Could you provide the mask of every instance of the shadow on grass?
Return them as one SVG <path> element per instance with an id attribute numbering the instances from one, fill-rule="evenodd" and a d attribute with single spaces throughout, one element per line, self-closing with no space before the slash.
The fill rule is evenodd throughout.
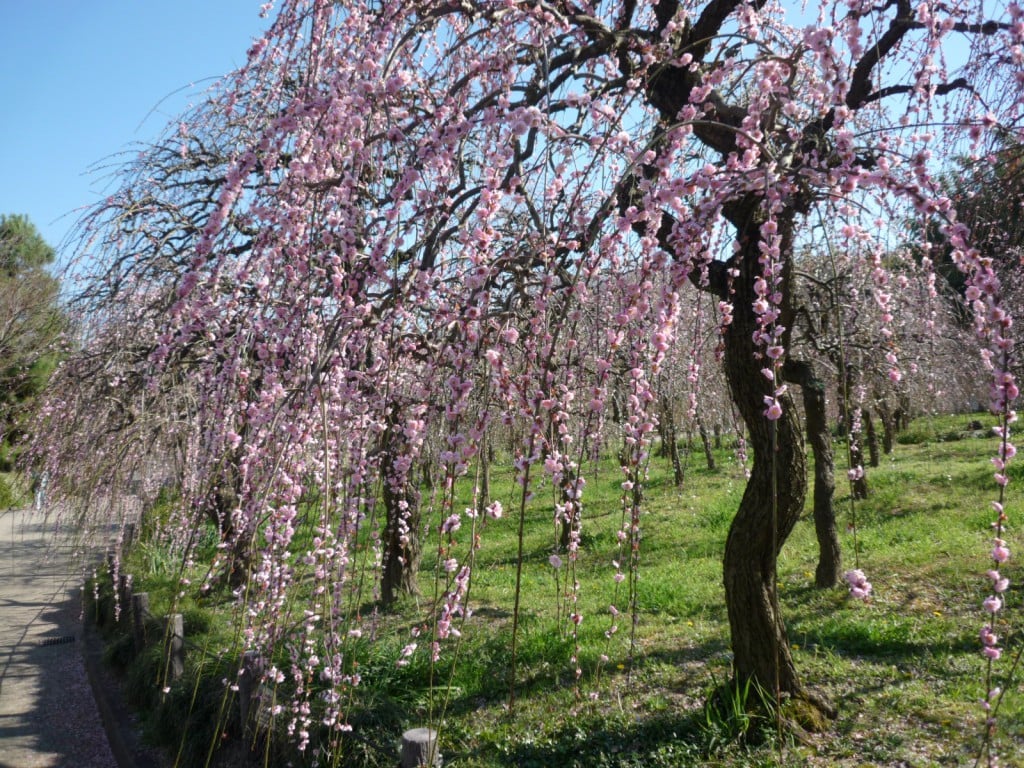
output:
<path id="1" fill-rule="evenodd" d="M 511 747 L 502 756 L 500 763 L 518 768 L 545 768 L 549 766 L 628 767 L 705 765 L 706 739 L 701 729 L 702 715 L 691 714 L 683 716 L 666 714 L 646 718 L 640 722 L 628 723 L 599 719 L 583 720 L 568 724 L 539 742 L 521 743 Z"/>
<path id="2" fill-rule="evenodd" d="M 789 621 L 789 634 L 791 639 L 808 648 L 818 648 L 841 657 L 919 665 L 930 657 L 940 661 L 955 655 L 968 654 L 977 651 L 977 638 L 963 630 L 952 633 L 942 629 L 924 630 L 919 622 L 892 620 L 888 621 L 836 622 L 824 626 L 812 620 L 805 623 L 799 619 Z"/>
<path id="3" fill-rule="evenodd" d="M 565 664 L 544 664 L 543 654 L 524 666 L 528 674 L 516 684 L 517 707 L 513 715 L 507 715 L 484 730 L 489 734 L 454 744 L 454 758 L 476 764 L 519 766 L 677 766 L 704 765 L 715 744 L 702 704 L 715 681 L 705 666 L 710 658 L 725 659 L 725 644 L 719 641 L 684 648 L 647 653 L 633 664 L 632 681 L 627 684 L 625 669 L 604 669 L 604 682 L 597 684 L 592 673 L 583 674 L 582 694 L 600 687 L 601 697 L 588 706 L 569 696 L 574 678 Z M 490 687 L 465 690 L 450 702 L 447 714 L 456 720 L 482 708 L 506 703 L 509 692 L 504 668 L 492 667 Z M 629 700 L 625 706 L 616 691 L 627 692 Z M 549 696 L 558 689 L 566 695 Z"/>
<path id="4" fill-rule="evenodd" d="M 703 698 L 704 691 L 715 682 L 706 669 L 709 661 L 719 659 L 726 663 L 727 644 L 723 639 L 672 649 L 648 651 L 632 660 L 631 668 L 604 665 L 599 676 L 606 681 L 625 680 L 628 674 L 639 681 L 651 676 L 670 677 L 672 681 L 660 680 L 657 690 L 685 694 L 693 698 Z M 448 714 L 458 716 L 474 711 L 485 705 L 507 701 L 510 691 L 510 658 L 508 647 L 495 638 L 472 650 L 472 668 L 480 674 L 471 674 L 469 669 L 461 668 L 453 682 L 460 692 L 449 701 Z M 515 687 L 517 701 L 523 701 L 557 690 L 572 690 L 574 675 L 568 659 L 569 648 L 560 643 L 555 633 L 538 632 L 526 635 L 518 650 L 517 659 L 519 674 Z M 583 696 L 598 684 L 595 669 L 596 658 L 580 658 L 584 671 L 579 681 Z M 643 683 L 634 681 L 633 689 L 637 692 Z"/>

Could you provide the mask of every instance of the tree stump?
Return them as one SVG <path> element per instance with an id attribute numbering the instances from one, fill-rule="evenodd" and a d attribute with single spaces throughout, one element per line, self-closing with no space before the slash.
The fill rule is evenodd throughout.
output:
<path id="1" fill-rule="evenodd" d="M 437 738 L 437 732 L 429 728 L 421 727 L 405 731 L 402 736 L 401 763 L 401 768 L 437 768 L 442 765 L 442 758 L 438 751 Z"/>

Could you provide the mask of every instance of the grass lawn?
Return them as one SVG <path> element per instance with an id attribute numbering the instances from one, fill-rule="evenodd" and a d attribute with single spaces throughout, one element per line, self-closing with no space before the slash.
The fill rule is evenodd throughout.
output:
<path id="1" fill-rule="evenodd" d="M 726 532 L 744 487 L 742 471 L 727 451 L 718 453 L 718 470 L 708 471 L 698 450 L 689 456 L 685 486 L 675 488 L 667 460 L 652 459 L 642 523 L 637 579 L 615 582 L 613 560 L 627 564 L 616 534 L 622 525 L 619 469 L 609 461 L 591 475 L 586 489 L 583 549 L 574 570 L 549 563 L 556 539 L 550 489 L 540 489 L 525 512 L 514 706 L 510 706 L 512 616 L 516 581 L 519 514 L 510 470 L 494 470 L 491 497 L 504 501 L 505 517 L 488 522 L 478 551 L 461 640 L 446 645 L 436 666 L 421 648 L 403 667 L 395 666 L 412 624 L 422 620 L 435 589 L 432 539 L 423 562 L 422 597 L 374 619 L 384 639 L 351 649 L 363 679 L 350 705 L 353 734 L 335 764 L 395 766 L 396 740 L 403 729 L 428 724 L 439 729 L 447 766 L 936 766 L 973 765 L 981 742 L 985 667 L 978 640 L 991 543 L 994 438 L 958 437 L 972 416 L 916 421 L 878 468 L 869 470 L 870 497 L 852 508 L 842 481 L 836 502 L 843 528 L 856 514 L 859 564 L 875 587 L 867 603 L 850 600 L 843 586 L 821 591 L 812 586 L 817 551 L 809 509 L 779 559 L 779 590 L 796 662 L 805 682 L 827 694 L 841 711 L 829 733 L 778 738 L 770 721 L 743 734 L 749 719 L 738 694 L 718 697 L 719 707 L 708 706 L 709 694 L 729 679 L 730 655 L 720 567 Z M 183 767 L 202 763 L 220 734 L 230 731 L 231 692 L 222 684 L 236 662 L 238 645 L 230 602 L 204 603 L 190 593 L 177 599 L 177 564 L 157 547 L 136 545 L 126 565 L 159 614 L 174 605 L 185 614 L 191 651 L 185 677 L 159 696 L 160 649 L 133 659 L 129 641 L 112 636 L 109 656 L 125 669 L 132 697 L 148 711 L 149 734 L 178 750 Z M 1005 686 L 997 738 L 1002 766 L 1024 766 L 1024 692 L 1019 671 Z M 998 628 L 1006 651 L 994 670 L 1004 676 L 1022 645 L 1021 597 L 1024 574 L 1013 559 L 1002 569 L 1012 582 Z M 1024 473 L 1017 464 L 1006 506 L 1013 524 Z M 854 565 L 853 535 L 842 533 L 845 567 Z M 1010 548 L 1017 558 L 1024 543 L 1011 527 Z M 578 625 L 567 618 L 575 610 L 584 616 Z"/>

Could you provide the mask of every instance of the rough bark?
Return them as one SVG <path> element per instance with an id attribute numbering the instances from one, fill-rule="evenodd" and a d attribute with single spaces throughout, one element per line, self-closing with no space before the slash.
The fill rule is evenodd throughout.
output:
<path id="1" fill-rule="evenodd" d="M 788 412 L 776 422 L 769 422 L 759 413 L 744 413 L 750 427 L 750 443 L 754 456 L 752 473 L 727 537 L 723 572 L 734 662 L 734 677 L 740 686 L 751 680 L 778 700 L 782 696 L 798 697 L 803 692 L 790 651 L 786 628 L 781 615 L 776 584 L 776 559 L 781 546 L 791 531 L 802 509 L 806 482 L 802 443 L 790 397 L 784 397 L 783 407 Z M 752 381 L 757 371 L 750 371 L 749 356 L 742 360 L 727 354 L 731 390 L 739 403 L 749 387 L 742 380 Z"/>
<path id="2" fill-rule="evenodd" d="M 715 461 L 708 432 L 698 412 L 697 419 L 698 431 L 701 439 L 706 461 L 707 468 L 712 471 L 716 469 Z"/>
<path id="3" fill-rule="evenodd" d="M 771 395 L 773 386 L 761 372 L 766 364 L 765 351 L 753 341 L 761 330 L 754 309 L 756 280 L 762 273 L 759 250 L 762 201 L 753 193 L 722 209 L 725 217 L 735 229 L 738 248 L 729 262 L 713 262 L 697 286 L 731 302 L 733 320 L 723 333 L 723 363 L 730 394 L 747 429 L 753 462 L 750 477 L 728 535 L 724 557 L 723 576 L 733 655 L 734 684 L 743 687 L 750 683 L 779 705 L 781 716 L 807 729 L 823 730 L 826 719 L 837 715 L 833 705 L 801 685 L 792 658 L 785 625 L 780 612 L 776 581 L 776 561 L 780 550 L 802 513 L 807 485 L 803 439 L 791 396 L 784 391 L 777 395 L 784 414 L 773 422 L 765 416 L 765 395 Z M 792 228 L 799 211 L 797 202 L 775 211 L 774 219 L 780 236 L 783 271 L 779 325 L 791 330 L 794 314 L 789 302 L 792 273 Z M 670 249 L 671 217 L 665 217 L 656 236 Z M 623 205 L 631 201 L 629 189 L 622 192 Z M 785 349 L 789 346 L 788 329 L 780 340 Z M 637 225 L 639 233 L 647 234 L 645 224 Z M 727 279 L 726 268 L 735 272 Z"/>
<path id="4" fill-rule="evenodd" d="M 868 495 L 868 487 L 867 474 L 864 468 L 864 456 L 862 446 L 862 430 L 850 430 L 848 437 L 850 462 L 851 468 L 859 468 L 860 472 L 851 480 L 851 491 L 853 498 L 859 500 L 866 499 Z"/>
<path id="5" fill-rule="evenodd" d="M 227 545 L 226 555 L 220 572 L 204 587 L 204 591 L 209 591 L 217 585 L 225 583 L 232 589 L 236 589 L 247 581 L 250 572 L 252 560 L 252 533 L 235 528 L 235 514 L 239 506 L 241 494 L 241 479 L 238 469 L 239 455 L 229 454 L 224 458 L 217 487 L 213 489 L 206 511 L 207 517 L 217 528 L 221 541 Z"/>
<path id="6" fill-rule="evenodd" d="M 669 458 L 669 425 L 671 421 L 671 415 L 667 399 L 663 394 L 660 403 L 660 410 L 657 428 L 660 442 L 658 447 L 657 456 L 660 458 Z"/>
<path id="7" fill-rule="evenodd" d="M 419 595 L 417 574 L 421 555 L 421 544 L 419 535 L 420 515 L 418 492 L 407 484 L 396 490 L 385 480 L 382 494 L 386 516 L 384 552 L 381 581 L 381 602 L 386 605 L 393 604 L 401 595 Z"/>
<path id="8" fill-rule="evenodd" d="M 884 400 L 880 400 L 878 407 L 879 416 L 882 423 L 882 450 L 885 455 L 890 455 L 893 451 L 895 436 L 895 416 L 892 411 Z"/>
<path id="9" fill-rule="evenodd" d="M 383 554 L 381 582 L 381 600 L 384 605 L 390 605 L 403 595 L 419 595 L 417 577 L 422 551 L 419 528 L 421 522 L 420 495 L 409 474 L 397 471 L 395 465 L 404 448 L 398 429 L 389 429 L 385 436 L 385 453 L 382 459 L 383 479 L 381 496 L 385 511 L 384 549 Z"/>
<path id="10" fill-rule="evenodd" d="M 855 376 L 855 371 L 846 366 L 846 386 L 840 386 L 839 395 L 841 422 L 841 434 L 845 434 L 848 442 L 848 458 L 851 471 L 857 468 L 861 470 L 857 476 L 851 476 L 851 493 L 853 498 L 859 500 L 868 498 L 868 483 L 864 455 L 864 435 L 863 424 L 858 416 L 862 410 L 857 406 L 850 403 L 848 393 L 853 391 Z"/>
<path id="11" fill-rule="evenodd" d="M 662 456 L 668 458 L 673 470 L 674 485 L 681 488 L 685 480 L 685 474 L 679 451 L 675 422 L 672 412 L 671 404 L 668 398 L 663 396 L 661 402 L 661 411 L 660 428 L 663 429 L 662 436 L 662 445 L 663 451 Z"/>
<path id="12" fill-rule="evenodd" d="M 753 460 L 751 474 L 727 538 L 724 560 L 724 582 L 731 637 L 735 681 L 740 687 L 751 681 L 780 703 L 793 699 L 809 704 L 818 717 L 805 718 L 804 727 L 820 727 L 820 715 L 835 715 L 831 706 L 808 693 L 799 682 L 779 604 L 776 580 L 776 564 L 779 551 L 802 514 L 807 484 L 803 437 L 792 398 L 785 392 L 778 397 L 784 414 L 773 422 L 765 417 L 764 396 L 771 394 L 772 386 L 760 372 L 764 365 L 763 351 L 755 346 L 753 339 L 758 320 L 752 308 L 756 297 L 753 284 L 759 274 L 757 221 L 729 218 L 740 233 L 739 275 L 734 279 L 733 321 L 724 335 L 724 366 L 731 395 L 747 427 Z M 785 246 L 789 246 L 793 212 L 779 222 Z M 783 324 L 789 319 L 788 306 L 781 307 Z M 791 267 L 784 268 L 785 280 Z"/>
<path id="13" fill-rule="evenodd" d="M 670 459 L 672 466 L 674 483 L 677 488 L 681 488 L 685 482 L 685 469 L 680 455 L 677 437 L 673 426 L 670 447 Z"/>
<path id="14" fill-rule="evenodd" d="M 483 515 L 491 499 L 490 471 L 494 456 L 493 447 L 489 436 L 485 434 L 484 443 L 481 447 L 480 456 L 480 468 L 479 483 L 477 503 L 477 510 L 478 514 Z"/>
<path id="15" fill-rule="evenodd" d="M 869 466 L 878 468 L 880 460 L 879 443 L 872 416 L 870 410 L 863 408 L 861 411 L 861 422 L 864 428 L 868 450 L 869 460 Z"/>
<path id="16" fill-rule="evenodd" d="M 814 457 L 813 516 L 819 551 L 819 558 L 815 574 L 815 585 L 820 588 L 829 588 L 837 583 L 841 575 L 841 552 L 837 529 L 834 502 L 834 457 L 827 419 L 825 382 L 818 378 L 811 363 L 789 359 L 784 368 L 786 380 L 800 386 L 803 400 L 807 441 L 811 446 Z"/>

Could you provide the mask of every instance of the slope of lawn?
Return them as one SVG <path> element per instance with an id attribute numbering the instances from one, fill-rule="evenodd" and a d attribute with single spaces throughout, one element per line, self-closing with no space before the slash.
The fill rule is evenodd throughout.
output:
<path id="1" fill-rule="evenodd" d="M 421 597 L 377 616 L 382 640 L 352 649 L 362 680 L 350 703 L 351 738 L 320 765 L 396 765 L 398 737 L 405 728 L 428 724 L 440 730 L 446 766 L 936 766 L 973 765 L 981 743 L 986 669 L 978 640 L 991 543 L 994 438 L 967 431 L 971 416 L 916 421 L 878 468 L 869 469 L 870 498 L 852 505 L 841 480 L 836 498 L 846 567 L 863 568 L 875 589 L 870 602 L 852 601 L 843 586 L 821 591 L 812 585 L 817 551 L 809 513 L 784 548 L 779 565 L 779 588 L 794 655 L 805 681 L 839 705 L 839 718 L 826 734 L 778 735 L 773 718 L 749 714 L 757 691 L 726 692 L 731 659 L 719 564 L 728 527 L 743 489 L 743 472 L 727 449 L 717 452 L 717 470 L 708 470 L 699 451 L 688 455 L 685 485 L 676 489 L 667 460 L 652 458 L 642 522 L 637 578 L 615 583 L 613 561 L 630 559 L 619 547 L 621 474 L 612 461 L 601 464 L 588 482 L 581 554 L 574 570 L 551 563 L 556 541 L 550 489 L 539 489 L 525 516 L 513 700 L 511 641 L 517 565 L 519 511 L 510 469 L 493 469 L 491 497 L 504 501 L 505 516 L 485 523 L 460 640 L 447 644 L 437 665 L 417 651 L 403 667 L 396 663 L 413 624 L 422 621 L 435 593 L 433 538 L 422 563 Z M 225 747 L 237 733 L 234 694 L 225 681 L 233 679 L 240 648 L 230 600 L 200 599 L 193 589 L 178 595 L 179 564 L 145 539 L 134 547 L 124 567 L 149 595 L 157 618 L 172 608 L 184 614 L 189 651 L 185 675 L 163 691 L 165 665 L 159 644 L 136 657 L 129 638 L 113 630 L 107 593 L 92 610 L 108 619 L 108 658 L 124 671 L 129 696 L 143 709 L 149 737 L 168 746 L 180 765 L 237 764 L 244 749 Z M 1012 558 L 1003 571 L 1012 584 L 998 630 L 1007 651 L 995 667 L 994 683 L 1005 687 L 996 738 L 1003 766 L 1024 766 L 1024 693 L 1020 675 L 1004 680 L 1021 646 L 1022 571 Z M 255 764 L 275 764 L 287 752 L 282 723 L 257 745 Z M 1015 466 L 1006 507 L 1013 523 L 1024 472 Z M 1009 546 L 1016 557 L 1024 544 L 1012 527 Z"/>

